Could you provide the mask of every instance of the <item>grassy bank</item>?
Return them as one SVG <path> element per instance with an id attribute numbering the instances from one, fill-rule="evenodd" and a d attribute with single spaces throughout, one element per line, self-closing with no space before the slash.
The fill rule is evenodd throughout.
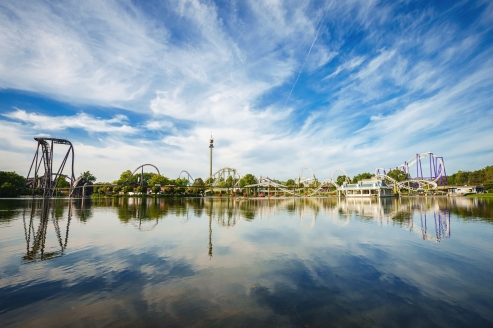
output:
<path id="1" fill-rule="evenodd" d="M 489 198 L 493 199 L 493 193 L 487 193 L 483 194 L 471 194 L 466 196 L 466 197 L 471 198 Z"/>

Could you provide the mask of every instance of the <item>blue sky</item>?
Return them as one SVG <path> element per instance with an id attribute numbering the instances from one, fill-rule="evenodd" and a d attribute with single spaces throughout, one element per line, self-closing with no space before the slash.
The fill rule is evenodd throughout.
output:
<path id="1" fill-rule="evenodd" d="M 444 157 L 447 171 L 472 170 L 493 164 L 493 3 L 488 1 L 191 1 L 5 1 L 0 4 L 0 169 L 26 174 L 36 147 L 33 137 L 40 135 L 70 139 L 75 146 L 77 174 L 88 169 L 101 181 L 114 181 L 122 171 L 146 163 L 156 164 L 166 176 L 174 178 L 184 169 L 194 177 L 207 177 L 209 157 L 208 141 L 211 131 L 215 140 L 213 168 L 234 167 L 242 174 L 249 173 L 281 179 L 295 178 L 304 167 L 311 167 L 319 179 L 329 178 L 335 169 L 344 168 L 351 176 L 380 167 L 396 167 L 415 154 L 429 151 Z"/>

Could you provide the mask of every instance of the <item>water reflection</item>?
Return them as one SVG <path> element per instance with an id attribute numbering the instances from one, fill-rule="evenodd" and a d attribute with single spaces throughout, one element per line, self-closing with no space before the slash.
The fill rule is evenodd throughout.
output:
<path id="1" fill-rule="evenodd" d="M 68 243 L 69 230 L 71 218 L 71 203 L 68 204 L 68 213 L 64 236 L 60 228 L 59 220 L 63 215 L 63 206 L 58 202 L 54 202 L 48 199 L 43 199 L 41 202 L 33 201 L 31 205 L 28 224 L 26 224 L 26 209 L 24 209 L 23 218 L 25 237 L 27 250 L 23 258 L 26 263 L 41 260 L 41 261 L 48 260 L 63 256 Z M 50 221 L 54 228 L 56 240 L 60 249 L 53 251 L 46 251 L 46 238 Z M 39 214 L 39 222 L 37 228 L 35 228 L 35 220 Z M 48 247 L 49 250 L 54 247 Z"/>
<path id="2" fill-rule="evenodd" d="M 130 223 L 141 231 L 151 231 L 156 227 L 160 220 L 172 215 L 180 218 L 181 222 L 186 223 L 191 216 L 201 217 L 204 213 L 222 227 L 235 227 L 241 220 L 250 221 L 269 217 L 277 213 L 288 212 L 298 216 L 301 224 L 308 228 L 314 228 L 318 216 L 322 215 L 331 217 L 335 223 L 341 226 L 347 225 L 351 219 L 376 220 L 380 225 L 395 224 L 417 233 L 424 239 L 437 241 L 450 237 L 450 214 L 454 213 L 466 219 L 483 219 L 492 223 L 491 204 L 484 200 L 463 198 L 429 197 L 423 198 L 359 199 L 315 198 L 296 199 L 292 198 L 254 199 L 202 199 L 204 198 L 163 200 L 147 198 L 132 198 L 106 199 L 93 202 L 92 207 L 116 207 L 118 218 L 125 223 Z M 91 214 L 89 210 L 82 207 L 80 211 L 81 217 L 85 220 L 89 219 Z"/>
<path id="3" fill-rule="evenodd" d="M 351 220 L 366 220 L 375 221 L 382 226 L 393 224 L 413 232 L 423 240 L 440 241 L 451 236 L 451 225 L 450 214 L 454 213 L 467 220 L 480 219 L 491 222 L 491 204 L 481 199 L 453 198 L 435 198 L 367 199 L 310 198 L 300 199 L 289 198 L 269 199 L 183 199 L 163 200 L 148 198 L 117 198 L 115 199 L 68 201 L 39 200 L 30 202 L 30 208 L 23 208 L 24 229 L 27 251 L 23 258 L 25 262 L 52 259 L 63 255 L 68 243 L 69 229 L 73 210 L 80 222 L 86 223 L 91 219 L 93 210 L 99 208 L 115 208 L 118 218 L 122 223 L 130 224 L 140 231 L 147 232 L 154 230 L 161 220 L 171 215 L 180 219 L 185 224 L 192 217 L 207 216 L 209 237 L 208 250 L 209 257 L 213 257 L 212 230 L 212 222 L 222 227 L 233 228 L 242 220 L 249 221 L 271 217 L 278 213 L 289 213 L 297 217 L 304 228 L 314 228 L 320 215 L 331 218 L 333 223 L 342 226 L 349 224 Z M 54 230 L 59 249 L 46 251 L 46 234 L 51 225 Z M 15 215 L 16 211 L 10 208 L 3 212 L 4 221 L 10 218 L 6 214 Z M 59 221 L 63 217 L 67 221 L 61 230 Z"/>
<path id="4" fill-rule="evenodd" d="M 327 198 L 215 199 L 127 199 L 23 201 L 9 207 L 0 204 L 0 322 L 7 326 L 67 326 L 77 322 L 83 325 L 142 326 L 292 326 L 489 326 L 492 322 L 493 255 L 490 248 L 493 229 L 489 215 L 492 204 L 468 199 L 426 198 L 404 198 L 376 200 Z M 454 227 L 454 239 L 450 239 L 452 223 Z"/>

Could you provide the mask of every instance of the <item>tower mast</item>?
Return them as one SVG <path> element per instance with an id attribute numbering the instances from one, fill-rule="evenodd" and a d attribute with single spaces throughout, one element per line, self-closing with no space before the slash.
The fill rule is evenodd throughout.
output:
<path id="1" fill-rule="evenodd" d="M 212 175 L 212 161 L 213 147 L 214 149 L 213 142 L 214 142 L 212 137 L 212 133 L 211 132 L 210 144 L 209 149 L 210 147 L 210 172 L 209 177 L 213 176 Z"/>

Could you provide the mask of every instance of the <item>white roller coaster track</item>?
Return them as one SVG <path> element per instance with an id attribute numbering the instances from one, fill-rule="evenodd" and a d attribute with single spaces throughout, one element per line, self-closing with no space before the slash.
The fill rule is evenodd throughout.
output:
<path id="1" fill-rule="evenodd" d="M 310 193 L 307 194 L 307 196 L 312 196 L 318 193 L 325 187 L 330 187 L 330 185 L 332 185 L 337 189 L 335 190 L 340 190 L 342 186 L 338 185 L 335 178 L 337 172 L 341 172 L 344 174 L 345 180 L 346 183 L 350 183 L 349 178 L 349 176 L 345 170 L 341 168 L 337 168 L 332 174 L 332 178 L 323 180 L 316 188 L 310 188 Z M 316 182 L 316 180 L 312 170 L 309 168 L 305 168 L 308 169 L 312 172 L 313 178 L 314 179 L 309 182 Z M 308 181 L 311 179 L 307 179 L 304 181 Z M 306 169 L 303 169 L 302 173 Z"/>
<path id="2" fill-rule="evenodd" d="M 261 178 L 257 179 L 258 183 L 254 185 L 250 185 L 245 187 L 252 187 L 256 186 L 261 187 L 273 187 L 286 193 L 293 195 L 294 193 L 293 191 L 288 189 L 288 187 L 278 183 L 275 181 L 267 177 L 259 177 Z"/>
<path id="3" fill-rule="evenodd" d="M 342 186 L 340 186 L 331 179 L 325 179 L 315 187 L 309 187 L 309 185 L 314 183 L 318 183 L 313 172 L 312 168 L 304 168 L 300 173 L 298 180 L 299 184 L 305 185 L 304 189 L 309 191 L 305 196 L 312 196 L 318 193 L 320 193 L 323 188 L 332 185 L 338 190 Z M 294 195 L 296 192 L 287 186 L 277 183 L 276 181 L 267 177 L 260 177 L 257 184 L 245 186 L 246 187 L 272 187 L 285 193 L 289 194 Z M 309 170 L 312 174 L 312 177 L 303 177 L 302 175 L 305 170 Z M 346 172 L 341 169 L 337 169 L 333 175 L 338 171 L 342 171 L 346 177 L 346 181 L 348 181 L 348 177 Z M 297 187 L 298 189 L 303 187 Z"/>
<path id="4" fill-rule="evenodd" d="M 415 192 L 421 189 L 428 190 L 435 190 L 439 187 L 437 181 L 443 177 L 445 173 L 444 163 L 441 157 L 436 157 L 430 152 L 418 154 L 397 168 L 405 173 L 409 174 L 409 168 L 418 163 L 423 157 L 431 156 L 435 169 L 439 167 L 439 172 L 433 172 L 437 175 L 433 179 L 413 178 L 399 182 L 388 176 L 383 168 L 377 168 L 375 171 L 375 176 L 385 180 L 389 186 L 393 186 L 397 190 L 404 189 Z M 341 168 L 336 169 L 332 174 L 331 179 L 326 179 L 319 183 L 312 169 L 308 167 L 304 167 L 301 171 L 297 179 L 298 185 L 295 189 L 303 188 L 306 192 L 305 196 L 312 196 L 319 193 L 324 189 L 333 185 L 337 191 L 343 190 L 343 185 L 338 185 L 336 181 L 337 173 L 342 173 L 345 178 L 345 184 L 350 184 L 349 176 L 345 170 Z M 241 176 L 236 169 L 225 167 L 216 172 L 205 181 L 214 181 L 208 186 L 216 187 L 221 178 L 225 180 L 226 176 L 232 176 L 234 183 L 233 188 L 239 188 L 239 183 Z M 246 188 L 259 187 L 272 187 L 287 194 L 295 195 L 297 191 L 289 187 L 279 183 L 272 179 L 267 177 L 260 177 L 255 184 L 245 186 Z M 311 177 L 304 177 L 303 173 L 308 170 L 311 174 Z"/>
<path id="5" fill-rule="evenodd" d="M 233 188 L 238 188 L 239 186 L 239 182 L 241 178 L 241 176 L 236 169 L 227 167 L 225 167 L 220 169 L 213 174 L 205 180 L 206 185 L 216 187 L 217 185 L 221 180 L 221 178 L 225 180 L 230 176 L 232 177 L 234 184 L 230 187 Z M 211 178 L 213 182 L 210 184 L 206 183 L 211 180 Z"/>

